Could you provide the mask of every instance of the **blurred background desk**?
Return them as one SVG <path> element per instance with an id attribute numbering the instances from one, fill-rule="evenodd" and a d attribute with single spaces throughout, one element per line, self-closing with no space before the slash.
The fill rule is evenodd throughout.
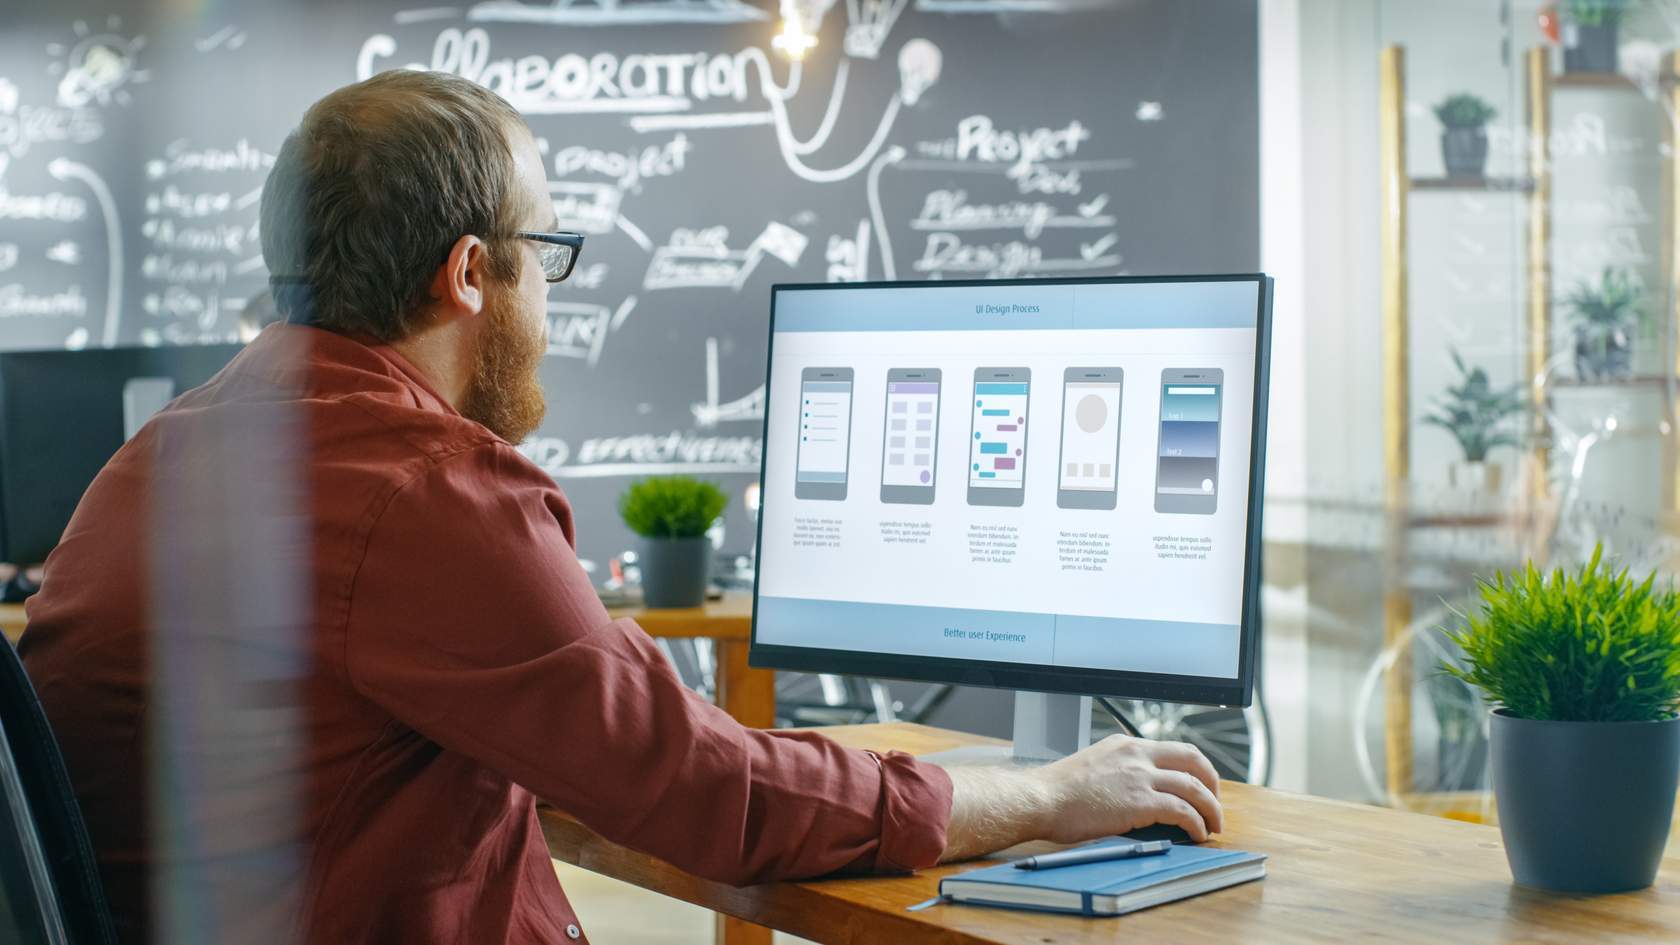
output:
<path id="1" fill-rule="evenodd" d="M 754 727 L 772 727 L 775 714 L 774 672 L 748 668 L 747 661 L 751 630 L 751 595 L 739 592 L 695 608 L 662 610 L 633 607 L 612 608 L 609 612 L 614 619 L 632 618 L 654 638 L 682 639 L 705 638 L 714 641 L 717 664 L 717 703 L 739 721 Z M 0 631 L 14 646 L 23 632 L 26 621 L 23 606 L 19 604 L 0 605 Z"/>
<path id="2" fill-rule="evenodd" d="M 23 605 L 19 604 L 0 604 L 0 632 L 14 646 L 25 628 L 26 620 Z"/>

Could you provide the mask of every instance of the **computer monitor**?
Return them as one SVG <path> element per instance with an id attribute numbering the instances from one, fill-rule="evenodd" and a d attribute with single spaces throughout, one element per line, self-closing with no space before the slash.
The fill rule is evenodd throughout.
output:
<path id="1" fill-rule="evenodd" d="M 1269 277 L 1238 275 L 775 286 L 772 296 L 751 664 L 757 666 L 1063 693 L 1247 706 L 1254 688 L 1271 292 Z"/>
<path id="2" fill-rule="evenodd" d="M 56 545 L 83 493 L 106 462 L 141 425 L 173 398 L 206 382 L 240 351 L 240 345 L 38 351 L 0 353 L 0 561 L 23 565 L 39 564 Z"/>

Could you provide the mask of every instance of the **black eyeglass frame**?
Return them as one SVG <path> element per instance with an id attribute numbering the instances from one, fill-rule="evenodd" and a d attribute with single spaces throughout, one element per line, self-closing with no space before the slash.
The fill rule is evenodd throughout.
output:
<path id="1" fill-rule="evenodd" d="M 554 232 L 516 231 L 515 235 L 521 238 L 548 245 L 564 246 L 571 250 L 569 260 L 564 271 L 558 276 L 550 276 L 545 265 L 545 278 L 548 283 L 553 284 L 562 282 L 572 274 L 582 250 L 585 237 L 580 233 L 565 231 Z"/>

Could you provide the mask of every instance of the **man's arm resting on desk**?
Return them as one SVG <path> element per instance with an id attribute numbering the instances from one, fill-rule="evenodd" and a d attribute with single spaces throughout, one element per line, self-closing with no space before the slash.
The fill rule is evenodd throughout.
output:
<path id="1" fill-rule="evenodd" d="M 1223 829 L 1218 773 L 1195 746 L 1112 736 L 1079 753 L 1040 768 L 954 767 L 947 769 L 953 785 L 952 808 L 942 860 L 946 862 L 978 856 L 1031 840 L 1042 839 L 1071 843 L 1122 833 L 1160 822 L 1181 826 L 1198 842 Z"/>

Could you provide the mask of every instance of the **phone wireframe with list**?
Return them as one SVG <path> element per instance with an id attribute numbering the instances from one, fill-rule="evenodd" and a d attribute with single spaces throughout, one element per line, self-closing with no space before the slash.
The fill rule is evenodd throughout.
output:
<path id="1" fill-rule="evenodd" d="M 887 373 L 880 498 L 883 503 L 932 504 L 935 495 L 939 420 L 941 370 L 934 368 L 914 369 L 894 368 Z"/>
<path id="2" fill-rule="evenodd" d="M 969 505 L 1018 507 L 1024 504 L 1024 474 L 1026 465 L 1027 425 L 1031 373 L 1029 368 L 982 368 L 975 369 L 967 497 Z"/>
<path id="3" fill-rule="evenodd" d="M 1165 369 L 1161 377 L 1161 400 L 1155 511 L 1163 513 L 1212 514 L 1217 510 L 1223 371 L 1218 369 Z"/>
<path id="4" fill-rule="evenodd" d="M 1069 367 L 1064 372 L 1061 437 L 1058 471 L 1057 503 L 1059 508 L 1106 510 L 1115 509 L 1119 474 L 1118 457 L 1124 372 L 1119 368 L 1085 368 Z"/>
<path id="5" fill-rule="evenodd" d="M 847 497 L 854 375 L 852 368 L 805 368 L 802 372 L 795 482 L 795 496 L 800 499 L 843 500 Z"/>

